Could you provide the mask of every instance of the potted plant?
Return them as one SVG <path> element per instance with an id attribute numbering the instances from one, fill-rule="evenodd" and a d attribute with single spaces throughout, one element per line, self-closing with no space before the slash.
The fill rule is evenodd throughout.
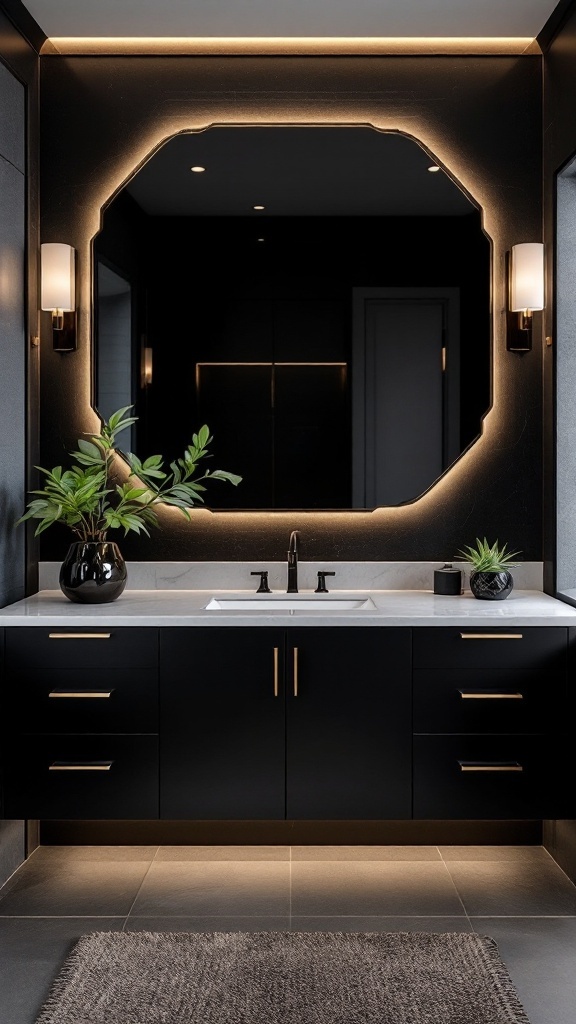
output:
<path id="1" fill-rule="evenodd" d="M 207 470 L 200 476 L 195 476 L 198 463 L 209 455 L 208 447 L 212 441 L 208 426 L 202 426 L 182 456 L 170 464 L 169 472 L 164 470 L 162 456 L 153 454 L 142 462 L 135 454 L 126 454 L 131 473 L 126 481 L 114 484 L 111 479 L 117 435 L 138 420 L 129 414 L 131 405 L 114 412 L 102 425 L 100 432 L 78 440 L 72 466 L 65 470 L 60 466 L 50 470 L 37 467 L 44 477 L 44 487 L 30 492 L 33 496 L 18 524 L 32 518 L 39 521 L 35 531 L 36 536 L 57 522 L 65 524 L 77 539 L 71 544 L 60 571 L 60 586 L 66 596 L 76 602 L 101 603 L 115 600 L 125 588 L 127 576 L 126 566 L 117 544 L 108 540 L 108 532 L 123 529 L 125 537 L 130 531 L 149 535 L 149 527 L 158 525 L 156 506 L 161 503 L 175 506 L 190 520 L 190 509 L 203 502 L 202 493 L 207 489 L 201 481 L 218 480 L 238 484 L 242 477 L 223 470 Z"/>
<path id="2" fill-rule="evenodd" d="M 509 570 L 520 563 L 511 561 L 521 552 L 507 552 L 507 545 L 500 546 L 497 540 L 491 545 L 485 539 L 476 538 L 475 546 L 466 545 L 457 555 L 471 565 L 473 570 L 470 574 L 470 589 L 476 598 L 488 600 L 504 600 L 512 590 L 514 583 L 512 575 Z"/>

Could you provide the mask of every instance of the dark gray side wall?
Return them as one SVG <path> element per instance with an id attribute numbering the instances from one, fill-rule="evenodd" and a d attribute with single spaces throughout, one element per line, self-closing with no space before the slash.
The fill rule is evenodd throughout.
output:
<path id="1" fill-rule="evenodd" d="M 26 344 L 25 273 L 26 239 L 26 90 L 6 66 L 0 64 L 0 222 L 2 226 L 0 233 L 0 343 L 2 355 L 2 372 L 0 376 L 0 605 L 5 606 L 25 596 L 26 579 L 25 558 L 25 530 L 13 528 L 15 521 L 21 513 L 26 487 Z"/>
<path id="2" fill-rule="evenodd" d="M 13 0 L 8 11 L 0 0 L 0 342 L 1 361 L 0 386 L 0 605 L 4 606 L 24 596 L 34 584 L 36 573 L 35 547 L 23 527 L 14 530 L 13 523 L 22 510 L 27 488 L 31 485 L 28 467 L 38 462 L 37 415 L 38 350 L 30 348 L 29 336 L 37 333 L 37 296 L 38 188 L 37 171 L 38 109 L 38 52 L 30 42 L 31 17 L 24 11 L 25 28 L 22 32 L 17 26 L 18 4 Z M 10 876 L 26 856 L 26 830 L 24 821 L 0 820 L 0 885 Z"/>
<path id="3" fill-rule="evenodd" d="M 0 604 L 4 606 L 24 596 L 26 577 L 24 530 L 15 530 L 13 524 L 19 514 L 26 485 L 26 439 L 25 287 L 26 157 L 25 130 L 25 88 L 4 65 L 0 63 L 0 225 L 0 343 L 2 355 L 2 372 L 0 376 Z M 0 885 L 8 878 L 25 857 L 25 829 L 22 821 L 0 821 Z"/>
<path id="4" fill-rule="evenodd" d="M 573 395 L 566 390 L 568 379 L 575 380 L 576 368 L 571 354 L 572 342 L 571 330 L 574 316 L 573 285 L 567 281 L 567 275 L 576 263 L 571 240 L 570 212 L 576 205 L 572 195 L 574 181 L 563 178 L 557 198 L 557 176 L 576 155 L 576 128 L 573 99 L 576 88 L 576 3 L 562 5 L 562 20 L 551 39 L 544 39 L 543 108 L 544 112 L 543 155 L 544 225 L 548 259 L 546 334 L 553 339 L 553 345 L 546 350 L 544 364 L 544 552 L 546 589 L 553 593 L 557 587 L 568 588 L 574 585 L 573 552 L 569 550 L 570 539 L 576 532 L 573 510 L 576 488 L 571 467 L 576 427 L 573 412 Z M 576 820 L 544 822 L 544 843 L 551 854 L 569 875 L 576 881 Z M 576 635 L 571 629 L 571 647 L 576 646 Z M 576 719 L 569 724 L 572 735 L 576 729 Z M 574 654 L 569 679 L 574 680 Z"/>

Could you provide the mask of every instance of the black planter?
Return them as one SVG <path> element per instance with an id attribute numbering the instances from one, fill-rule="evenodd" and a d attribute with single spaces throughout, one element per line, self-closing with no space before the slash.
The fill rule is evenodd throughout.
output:
<path id="1" fill-rule="evenodd" d="M 107 541 L 100 542 L 78 542 L 71 545 L 61 567 L 59 580 L 61 589 L 67 598 L 75 602 L 88 603 L 105 603 L 113 601 L 120 596 L 126 586 L 127 576 L 126 565 L 117 545 Z"/>
<path id="2" fill-rule="evenodd" d="M 509 571 L 475 571 L 470 574 L 470 590 L 477 599 L 492 600 L 503 600 L 509 595 L 513 588 L 513 577 Z"/>

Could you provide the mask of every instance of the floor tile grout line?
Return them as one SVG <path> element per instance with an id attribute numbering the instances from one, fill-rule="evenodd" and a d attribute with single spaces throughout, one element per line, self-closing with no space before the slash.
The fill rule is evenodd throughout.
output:
<path id="1" fill-rule="evenodd" d="M 0 921 L 7 920 L 50 920 L 54 921 L 67 920 L 120 920 L 124 919 L 126 915 L 107 914 L 103 915 L 93 914 L 57 914 L 35 915 L 0 915 Z"/>
<path id="2" fill-rule="evenodd" d="M 469 918 L 485 919 L 489 920 L 492 918 L 496 921 L 576 921 L 576 913 L 471 913 Z"/>
<path id="3" fill-rule="evenodd" d="M 561 871 L 571 884 L 576 887 L 576 883 L 574 881 L 567 873 L 561 865 L 557 862 L 548 849 L 544 846 L 541 847 L 545 852 L 554 865 Z"/>
<path id="4" fill-rule="evenodd" d="M 144 883 L 158 854 L 160 847 L 156 846 L 155 852 L 148 865 L 147 869 L 142 878 L 127 914 L 126 913 L 124 924 L 122 930 L 124 932 L 131 913 L 135 905 Z"/>
<path id="5" fill-rule="evenodd" d="M 465 905 L 455 881 L 449 869 L 447 862 L 442 858 L 441 864 L 442 863 L 446 871 L 454 889 L 456 893 L 459 902 L 462 907 L 465 916 L 472 930 L 474 930 L 471 923 L 470 918 Z"/>
<path id="6" fill-rule="evenodd" d="M 383 919 L 429 919 L 445 919 L 452 918 L 460 920 L 466 918 L 465 914 L 440 914 L 436 915 L 424 914 L 378 914 L 374 915 L 366 914 L 329 914 L 325 915 L 319 914 L 298 914 L 291 916 L 295 919 L 303 918 L 326 919 L 354 919 L 358 918 L 374 920 Z M 252 920 L 275 919 L 287 917 L 283 914 L 258 914 L 254 915 L 242 914 L 214 914 L 208 915 L 186 914 L 173 914 L 167 913 L 157 914 L 149 913 L 140 915 L 135 913 L 130 916 L 132 920 L 139 918 L 149 919 L 156 918 L 160 919 L 164 918 L 204 920 L 217 919 Z"/>
<path id="7" fill-rule="evenodd" d="M 379 914 L 375 915 L 365 914 L 338 915 L 301 914 L 292 916 L 296 919 L 309 918 L 322 920 L 335 919 L 354 919 L 359 918 L 371 920 L 423 919 L 421 920 L 448 919 L 460 920 L 467 917 L 471 921 L 475 919 L 518 920 L 576 920 L 576 915 L 533 915 L 510 914 L 505 915 L 489 914 L 482 915 L 478 914 Z M 131 914 L 131 920 L 141 919 L 166 918 L 203 920 L 232 918 L 236 920 L 274 919 L 286 916 L 281 914 L 265 914 L 249 915 L 245 914 L 209 915 L 186 914 L 182 915 L 166 914 Z M 105 914 L 53 915 L 0 915 L 0 920 L 50 920 L 54 921 L 65 920 L 123 920 L 127 915 Z"/>

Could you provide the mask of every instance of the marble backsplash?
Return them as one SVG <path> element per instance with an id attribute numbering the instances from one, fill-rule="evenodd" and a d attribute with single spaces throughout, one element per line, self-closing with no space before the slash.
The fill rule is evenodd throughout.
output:
<path id="1" fill-rule="evenodd" d="M 128 562 L 128 590 L 257 590 L 259 579 L 250 575 L 251 571 L 267 570 L 269 574 L 269 586 L 274 591 L 285 592 L 287 583 L 287 568 L 285 562 Z M 434 570 L 442 567 L 442 561 L 434 562 L 309 562 L 301 560 L 298 567 L 299 589 L 303 591 L 316 589 L 318 570 L 333 571 L 337 574 L 326 581 L 329 591 L 347 590 L 433 590 Z M 516 589 L 541 591 L 543 586 L 543 566 L 541 562 L 525 562 L 512 570 Z M 60 562 L 41 562 L 39 566 L 39 590 L 57 590 Z M 453 562 L 454 567 L 462 568 L 464 589 L 468 589 L 469 566 L 463 563 Z"/>

